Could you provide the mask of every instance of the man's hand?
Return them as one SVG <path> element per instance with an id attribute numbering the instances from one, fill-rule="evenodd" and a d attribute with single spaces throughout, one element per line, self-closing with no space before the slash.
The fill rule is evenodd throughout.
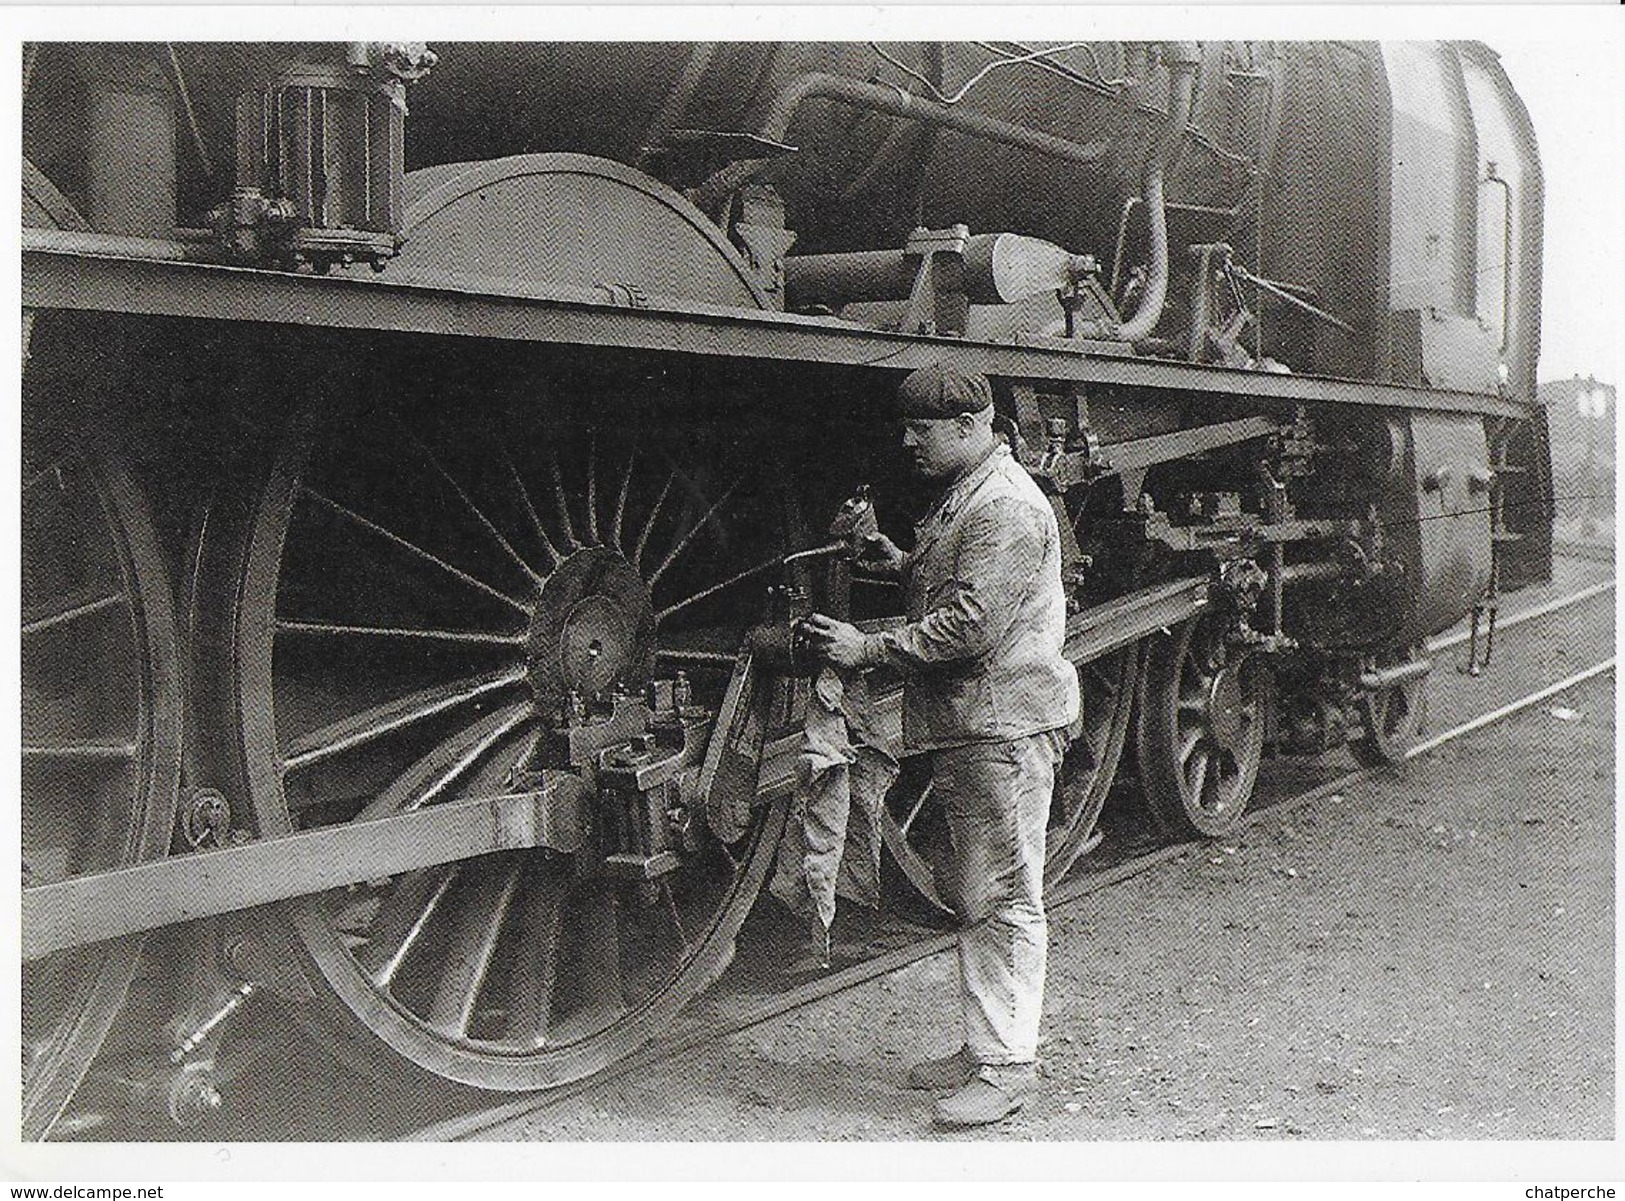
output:
<path id="1" fill-rule="evenodd" d="M 803 627 L 820 653 L 830 662 L 838 667 L 855 668 L 862 665 L 865 642 L 865 635 L 853 625 L 820 614 L 814 613 L 803 621 Z"/>
<path id="2" fill-rule="evenodd" d="M 862 561 L 875 563 L 890 571 L 894 572 L 900 569 L 906 557 L 897 545 L 887 536 L 878 532 L 865 537 L 862 551 Z"/>

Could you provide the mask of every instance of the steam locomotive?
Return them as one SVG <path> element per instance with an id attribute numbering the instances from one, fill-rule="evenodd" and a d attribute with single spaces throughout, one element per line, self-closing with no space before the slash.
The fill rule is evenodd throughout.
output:
<path id="1" fill-rule="evenodd" d="M 220 1104 L 220 1039 L 249 997 L 274 995 L 341 1055 L 473 1090 L 544 1089 L 614 1063 L 660 1030 L 725 967 L 785 824 L 806 685 L 792 632 L 811 608 L 884 624 L 901 602 L 823 535 L 844 499 L 865 483 L 887 530 L 909 524 L 884 406 L 904 371 L 940 360 L 990 377 L 1014 449 L 1057 510 L 1085 713 L 1052 803 L 1048 875 L 1057 880 L 1087 851 L 1118 768 L 1131 758 L 1150 819 L 1177 837 L 1223 835 L 1245 811 L 1263 753 L 1318 754 L 1346 744 L 1366 763 L 1397 760 L 1425 718 L 1426 637 L 1551 569 L 1551 487 L 1544 418 L 1536 405 L 1542 178 L 1529 118 L 1490 49 L 1471 43 L 368 44 L 36 44 L 25 47 L 23 84 L 22 761 L 24 1136 L 45 1138 L 109 1038 L 141 1091 L 184 1122 Z M 889 799 L 882 833 L 896 863 L 930 901 L 928 805 L 904 787 Z"/>

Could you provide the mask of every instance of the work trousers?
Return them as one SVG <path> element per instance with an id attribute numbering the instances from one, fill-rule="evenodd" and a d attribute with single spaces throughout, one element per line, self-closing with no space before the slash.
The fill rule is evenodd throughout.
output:
<path id="1" fill-rule="evenodd" d="M 1046 964 L 1047 930 L 1043 893 L 1046 830 L 1056 771 L 1066 744 L 1064 729 L 1019 738 L 943 749 L 931 753 L 932 788 L 946 819 L 948 837 L 941 841 L 933 865 L 938 890 L 959 917 L 961 928 L 958 943 L 964 1044 L 978 1063 L 989 1065 L 1027 1064 L 1036 1060 Z"/>

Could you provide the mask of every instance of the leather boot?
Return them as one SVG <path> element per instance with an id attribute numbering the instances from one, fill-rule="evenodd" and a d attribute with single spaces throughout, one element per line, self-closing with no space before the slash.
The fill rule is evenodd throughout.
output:
<path id="1" fill-rule="evenodd" d="M 1036 1089 L 1036 1064 L 1018 1064 L 1014 1065 L 982 1065 L 968 1082 L 957 1091 L 936 1101 L 934 1108 L 934 1120 L 940 1126 L 953 1128 L 986 1125 L 998 1122 L 1019 1111 Z"/>

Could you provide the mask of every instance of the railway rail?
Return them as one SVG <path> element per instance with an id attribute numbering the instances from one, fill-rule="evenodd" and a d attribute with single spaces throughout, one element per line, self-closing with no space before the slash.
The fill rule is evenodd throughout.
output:
<path id="1" fill-rule="evenodd" d="M 491 1106 L 452 1094 L 436 1099 L 404 1094 L 364 1100 L 342 1085 L 326 1099 L 311 1103 L 323 1074 L 309 1049 L 284 1046 L 273 1021 L 246 1038 L 240 1090 L 248 1093 L 250 1080 L 266 1087 L 264 1095 L 243 1098 L 207 1128 L 207 1137 L 249 1140 L 268 1137 L 400 1138 L 415 1141 L 452 1141 L 501 1136 L 502 1131 L 689 1051 L 852 989 L 952 948 L 955 936 L 891 914 L 869 923 L 857 959 L 850 940 L 838 948 L 837 970 L 794 984 L 778 974 L 783 939 L 797 936 L 771 906 L 759 906 L 742 935 L 742 959 L 663 1036 L 607 1070 L 543 1093 L 523 1095 Z M 1613 671 L 1612 608 L 1616 582 L 1580 565 L 1563 594 L 1512 608 L 1496 626 L 1504 641 L 1478 677 L 1469 676 L 1468 627 L 1432 639 L 1428 651 L 1443 663 L 1448 651 L 1455 670 L 1437 672 L 1445 686 L 1432 699 L 1433 732 L 1403 752 L 1407 761 L 1538 704 L 1590 679 Z M 1051 908 L 1074 905 L 1188 852 L 1199 841 L 1161 838 L 1142 821 L 1124 785 L 1103 817 L 1106 842 L 1052 889 Z M 1320 761 L 1276 760 L 1266 765 L 1256 799 L 1242 825 L 1274 818 L 1346 790 L 1385 767 L 1339 771 L 1339 756 Z M 253 1064 L 289 1056 L 309 1074 L 304 1081 L 266 1074 Z M 132 1116 L 83 1130 L 94 1137 L 132 1137 Z M 174 1136 L 163 1128 L 147 1128 L 145 1137 Z"/>

